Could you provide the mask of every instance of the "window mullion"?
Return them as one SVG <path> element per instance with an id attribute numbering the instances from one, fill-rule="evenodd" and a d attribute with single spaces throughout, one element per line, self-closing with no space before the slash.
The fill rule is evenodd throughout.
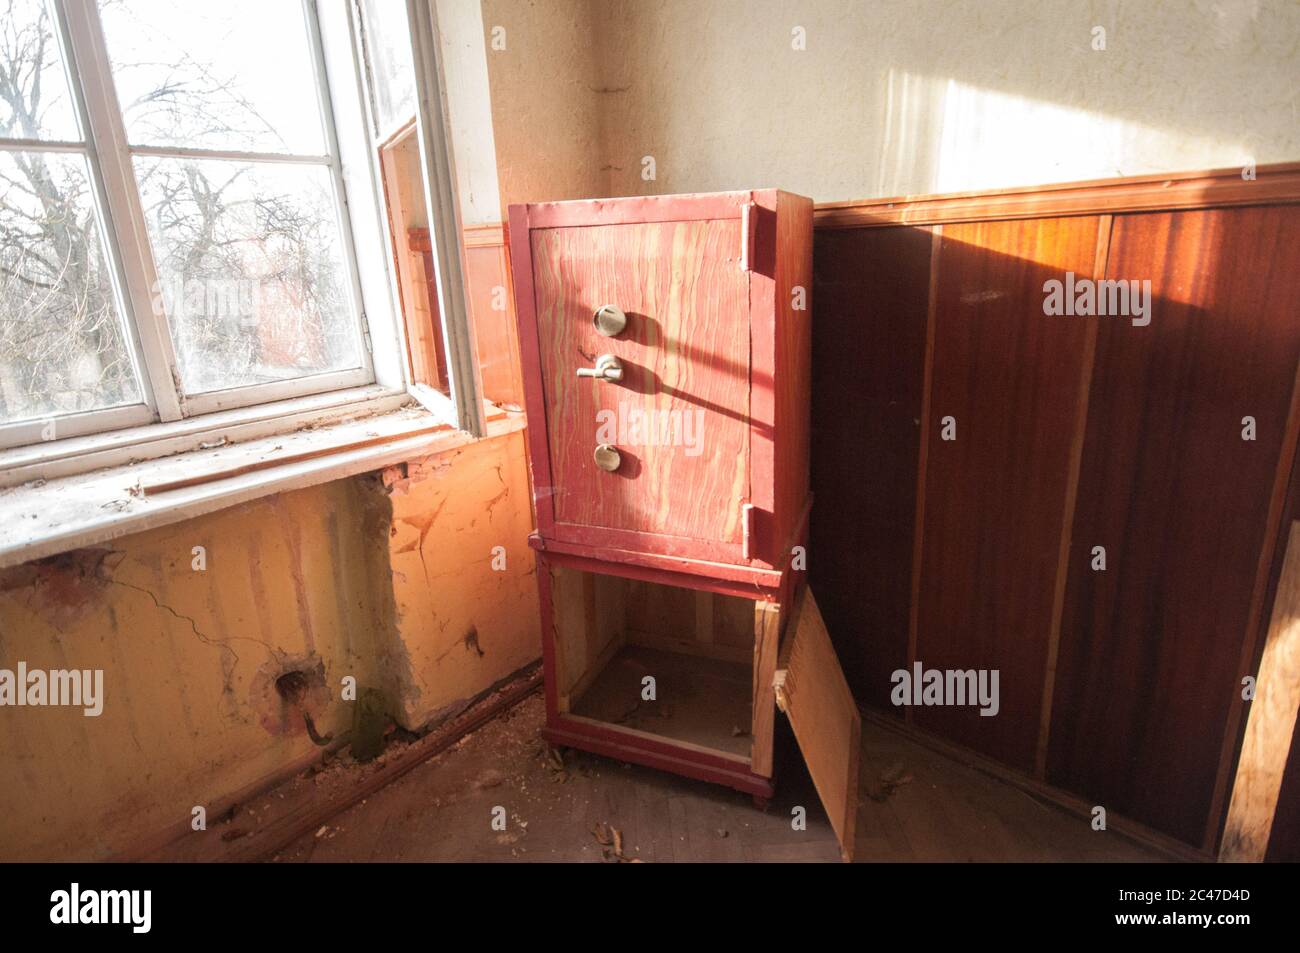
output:
<path id="1" fill-rule="evenodd" d="M 107 205 L 108 239 L 115 244 L 126 287 L 129 310 L 143 357 L 144 368 L 159 417 L 164 421 L 177 420 L 185 416 L 175 354 L 165 314 L 154 291 L 160 288 L 132 162 L 95 0 L 58 0 L 67 30 L 78 88 L 88 123 L 85 132 L 90 161 L 96 167 Z"/>

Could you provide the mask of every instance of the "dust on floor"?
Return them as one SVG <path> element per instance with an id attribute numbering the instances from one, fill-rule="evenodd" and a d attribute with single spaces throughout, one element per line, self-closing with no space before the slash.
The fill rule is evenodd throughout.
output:
<path id="1" fill-rule="evenodd" d="M 538 737 L 545 717 L 543 698 L 536 694 L 275 855 L 276 862 L 405 861 L 560 861 L 617 862 L 809 860 L 838 861 L 838 846 L 805 775 L 782 787 L 766 811 L 758 810 L 748 795 L 577 751 L 567 751 L 561 761 Z M 341 764 L 318 774 L 322 786 L 344 783 L 355 769 Z M 794 806 L 806 806 L 806 830 L 794 830 L 791 820 Z"/>
<path id="2" fill-rule="evenodd" d="M 261 857 L 282 830 L 303 829 L 303 819 L 328 815 L 328 806 L 375 792 L 291 843 L 272 859 L 281 862 L 421 861 L 577 861 L 602 862 L 729 861 L 838 861 L 840 852 L 786 723 L 778 721 L 776 739 L 777 794 L 765 812 L 757 809 L 747 794 L 577 751 L 559 754 L 540 741 L 544 701 L 535 693 L 392 782 L 376 788 L 382 774 L 397 774 L 416 753 L 410 737 L 393 737 L 376 760 L 359 764 L 347 750 L 328 755 L 289 781 L 225 812 L 206 831 L 191 833 L 152 857 L 156 860 L 209 861 Z M 856 856 L 863 861 L 1157 861 L 1169 858 L 1113 832 L 1093 830 L 1090 817 L 1072 813 L 870 719 L 863 721 Z M 797 812 L 806 816 L 804 829 L 791 822 Z"/>

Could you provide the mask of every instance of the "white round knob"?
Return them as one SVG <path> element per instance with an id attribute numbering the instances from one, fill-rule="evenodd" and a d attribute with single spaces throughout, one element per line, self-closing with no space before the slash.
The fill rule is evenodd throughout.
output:
<path id="1" fill-rule="evenodd" d="M 593 317 L 593 323 L 599 334 L 609 337 L 613 337 L 623 332 L 627 325 L 627 318 L 625 313 L 615 305 L 605 304 L 596 310 Z"/>
<path id="2" fill-rule="evenodd" d="M 613 472 L 618 470 L 621 464 L 621 456 L 619 452 L 614 446 L 607 444 L 601 444 L 595 448 L 593 455 L 595 463 L 598 468 L 607 472 Z"/>

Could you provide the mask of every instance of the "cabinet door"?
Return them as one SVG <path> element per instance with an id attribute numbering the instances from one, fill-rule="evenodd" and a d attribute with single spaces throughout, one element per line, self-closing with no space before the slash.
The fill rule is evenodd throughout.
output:
<path id="1" fill-rule="evenodd" d="M 749 274 L 740 267 L 741 218 L 535 229 L 530 233 L 534 296 L 555 539 L 628 549 L 634 548 L 705 559 L 737 559 L 742 545 L 742 506 L 749 494 L 750 386 Z M 614 305 L 627 315 L 626 329 L 611 337 L 598 332 L 592 317 L 602 305 Z M 578 375 L 579 369 L 594 368 L 602 355 L 612 355 L 622 364 L 620 381 Z M 617 450 L 616 469 L 601 469 L 593 454 L 603 444 Z"/>
<path id="2" fill-rule="evenodd" d="M 782 646 L 773 684 L 776 704 L 788 717 L 816 789 L 841 847 L 842 856 L 847 862 L 854 858 L 861 740 L 861 719 L 811 589 L 805 587 L 800 594 Z"/>

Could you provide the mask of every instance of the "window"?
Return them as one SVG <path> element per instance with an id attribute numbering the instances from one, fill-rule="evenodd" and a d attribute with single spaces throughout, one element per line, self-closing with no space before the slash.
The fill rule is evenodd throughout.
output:
<path id="1" fill-rule="evenodd" d="M 43 427 L 26 427 L 27 435 L 52 434 L 47 421 L 65 419 L 72 427 L 121 426 L 148 421 L 138 354 L 120 294 L 121 283 L 108 249 L 95 171 L 91 166 L 84 124 L 76 106 L 55 23 L 42 0 L 2 0 L 7 5 L 0 17 L 0 424 L 13 435 L 13 424 L 40 421 Z"/>
<path id="2" fill-rule="evenodd" d="M 361 44 L 370 95 L 370 136 L 377 155 L 391 244 L 391 255 L 403 312 L 407 316 L 408 342 L 412 376 L 445 395 L 450 395 L 441 324 L 429 286 L 433 276 L 425 190 L 417 124 L 417 111 L 408 29 L 402 5 L 382 0 L 361 0 L 358 4 Z"/>
<path id="3" fill-rule="evenodd" d="M 0 0 L 0 447 L 25 445 L 374 384 L 403 387 L 413 380 L 403 327 L 395 318 L 393 262 L 373 250 L 387 241 L 378 196 L 383 157 L 376 148 L 375 128 L 399 115 L 420 132 L 417 171 L 450 178 L 439 96 L 432 117 L 414 92 L 432 60 L 417 43 L 406 21 L 406 5 L 390 0 L 319 4 L 306 0 L 227 0 L 212 4 L 177 4 L 172 0 Z M 454 207 L 435 212 L 421 190 L 416 221 L 456 216 Z M 446 390 L 467 407 L 478 387 L 472 379 Z M 446 281 L 438 285 L 444 298 L 463 297 L 463 290 Z"/>

